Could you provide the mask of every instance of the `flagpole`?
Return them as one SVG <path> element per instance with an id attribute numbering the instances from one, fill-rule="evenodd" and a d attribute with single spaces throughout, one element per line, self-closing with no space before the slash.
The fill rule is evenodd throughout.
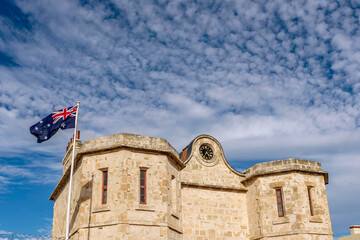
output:
<path id="1" fill-rule="evenodd" d="M 78 120 L 79 108 L 80 103 L 81 102 L 77 101 L 77 110 L 75 122 L 75 127 L 73 140 L 72 159 L 71 164 L 70 179 L 69 183 L 68 200 L 67 212 L 66 225 L 66 240 L 70 239 L 69 238 L 69 227 L 70 209 L 71 194 L 72 186 L 72 179 L 74 167 L 75 149 L 75 145 L 77 133 L 77 124 Z"/>

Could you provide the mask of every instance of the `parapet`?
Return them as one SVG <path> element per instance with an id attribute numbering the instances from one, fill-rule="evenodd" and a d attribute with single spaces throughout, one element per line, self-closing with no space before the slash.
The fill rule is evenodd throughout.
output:
<path id="1" fill-rule="evenodd" d="M 79 154 L 109 150 L 121 147 L 135 148 L 140 149 L 161 152 L 166 152 L 172 155 L 179 161 L 179 154 L 165 139 L 161 138 L 151 137 L 133 134 L 125 133 L 121 133 L 119 134 L 111 135 L 97 138 L 88 140 L 84 142 L 79 152 Z"/>
<path id="2" fill-rule="evenodd" d="M 291 158 L 289 159 L 281 160 L 261 163 L 257 164 L 241 173 L 245 174 L 245 179 L 241 182 L 245 182 L 255 177 L 266 175 L 276 174 L 294 171 L 313 173 L 324 175 L 325 180 L 325 184 L 328 184 L 328 173 L 323 171 L 322 170 L 320 162 L 309 161 L 300 159 Z"/>

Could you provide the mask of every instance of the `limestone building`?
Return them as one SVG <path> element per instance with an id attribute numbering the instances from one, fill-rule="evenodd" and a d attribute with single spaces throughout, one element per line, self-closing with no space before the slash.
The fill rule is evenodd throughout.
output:
<path id="1" fill-rule="evenodd" d="M 321 170 L 321 163 L 297 159 L 289 159 L 257 164 L 243 172 L 239 172 L 232 168 L 227 161 L 220 143 L 213 137 L 206 135 L 197 136 L 180 154 L 164 139 L 130 134 L 118 134 L 89 140 L 82 143 L 77 138 L 75 165 L 71 203 L 70 230 L 71 239 L 94 239 L 161 240 L 196 239 L 223 240 L 238 239 L 246 240 L 255 239 L 311 239 L 322 240 L 333 239 L 325 186 L 328 182 L 328 173 Z M 65 237 L 67 199 L 72 149 L 71 144 L 63 159 L 63 175 L 50 197 L 54 202 L 53 237 Z"/>

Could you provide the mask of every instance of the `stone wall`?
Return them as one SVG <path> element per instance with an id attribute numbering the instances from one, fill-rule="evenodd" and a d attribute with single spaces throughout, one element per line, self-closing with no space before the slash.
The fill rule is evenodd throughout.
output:
<path id="1" fill-rule="evenodd" d="M 147 137 L 141 146 L 146 147 L 152 146 L 156 148 L 149 151 L 145 149 L 124 147 L 121 142 L 117 142 L 118 137 L 110 136 L 110 144 L 118 144 L 117 148 L 112 147 L 101 150 L 97 147 L 97 142 L 103 143 L 104 139 L 85 142 L 78 151 L 76 161 L 78 162 L 73 179 L 73 190 L 71 204 L 70 234 L 72 239 L 118 239 L 118 230 L 122 229 L 125 239 L 180 239 L 182 231 L 181 221 L 180 184 L 180 171 L 183 165 L 174 159 L 171 147 L 165 140 L 159 139 L 155 141 Z M 50 198 L 55 200 L 54 209 L 53 236 L 65 236 L 65 228 L 68 184 L 69 160 L 71 156 L 68 151 L 63 162 L 67 170 Z M 140 204 L 140 170 L 146 170 L 146 204 Z M 106 204 L 102 204 L 102 180 L 105 169 L 108 173 L 108 184 L 107 189 L 108 195 Z M 135 135 L 133 139 L 140 141 L 139 135 Z M 137 142 L 126 142 L 128 146 Z M 133 138 L 126 135 L 126 141 Z M 165 150 L 160 153 L 157 149 Z M 105 235 L 100 234 L 105 230 Z"/>
<path id="2" fill-rule="evenodd" d="M 182 162 L 175 149 L 164 139 L 128 134 L 117 134 L 77 143 L 76 158 L 71 205 L 70 230 L 71 239 L 159 239 L 188 240 L 193 239 L 220 240 L 241 239 L 245 240 L 256 239 L 310 239 L 327 240 L 332 239 L 331 225 L 326 195 L 325 185 L 328 181 L 328 174 L 322 171 L 320 163 L 296 159 L 291 159 L 257 164 L 242 173 L 238 172 L 231 167 L 225 158 L 221 145 L 216 139 L 206 135 L 202 135 L 194 139 L 186 149 Z M 50 197 L 54 202 L 53 237 L 64 237 L 66 216 L 68 186 L 72 146 L 63 158 L 64 170 L 63 176 Z M 147 204 L 140 204 L 140 170 L 146 170 Z M 278 188 L 282 188 L 285 216 L 279 218 L 275 193 Z M 106 204 L 102 204 L 102 179 L 104 170 L 108 171 L 108 195 Z M 210 146 L 214 153 L 212 159 L 203 159 L 198 148 L 203 145 Z M 308 191 L 310 187 L 314 217 L 310 213 Z"/>
<path id="3" fill-rule="evenodd" d="M 53 223 L 52 236 L 57 237 L 65 236 L 66 228 L 66 217 L 68 201 L 68 193 L 69 181 L 63 181 L 69 179 L 70 169 L 68 169 L 57 187 L 61 187 L 62 190 L 58 192 L 56 197 L 57 201 L 55 201 L 54 206 L 54 214 Z M 81 203 L 82 203 L 84 195 L 84 189 L 82 183 L 82 164 L 79 160 L 75 166 L 73 177 L 73 181 L 71 201 L 70 216 L 69 222 L 70 224 L 70 230 L 78 225 L 80 220 L 79 216 L 83 216 L 83 211 Z"/>
<path id="4" fill-rule="evenodd" d="M 52 234 L 53 237 L 61 237 L 65 236 L 66 228 L 66 217 L 67 209 L 68 189 L 68 183 L 63 189 L 59 195 L 57 197 L 55 203 L 54 201 L 53 213 Z"/>
<path id="5" fill-rule="evenodd" d="M 248 221 L 246 203 L 246 193 L 221 189 L 216 189 L 184 186 L 182 189 L 183 218 L 184 240 L 203 239 L 213 240 L 220 239 L 226 240 L 235 239 L 248 239 Z"/>
<path id="6" fill-rule="evenodd" d="M 246 200 L 246 190 L 240 182 L 245 177 L 231 168 L 224 157 L 221 145 L 214 139 L 208 136 L 200 136 L 193 141 L 191 147 L 192 151 L 189 157 L 186 161 L 186 167 L 181 171 L 182 185 L 182 199 L 183 219 L 184 239 L 207 239 L 211 240 L 220 239 L 248 239 L 248 222 Z M 214 155 L 210 161 L 206 161 L 200 156 L 199 149 L 204 143 L 212 148 Z"/>
<path id="7" fill-rule="evenodd" d="M 325 174 L 318 163 L 295 159 L 290 159 L 286 160 L 258 164 L 246 171 L 246 178 L 242 181 L 248 189 L 247 197 L 249 221 L 249 225 L 250 239 L 332 239 L 331 225 L 327 201 L 325 186 Z M 276 189 L 281 189 L 283 200 L 285 216 L 279 217 L 277 205 Z M 308 188 L 310 188 L 313 211 L 313 216 L 311 216 L 310 211 Z"/>

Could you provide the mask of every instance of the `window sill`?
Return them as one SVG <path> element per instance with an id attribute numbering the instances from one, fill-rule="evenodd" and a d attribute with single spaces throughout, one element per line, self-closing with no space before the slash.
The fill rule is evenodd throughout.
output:
<path id="1" fill-rule="evenodd" d="M 144 211 L 155 212 L 155 207 L 150 205 L 140 204 L 139 204 L 137 208 L 134 210 L 140 211 Z"/>
<path id="2" fill-rule="evenodd" d="M 275 225 L 288 223 L 290 222 L 288 218 L 289 217 L 278 217 L 278 218 L 277 220 L 273 220 L 272 224 Z"/>
<path id="3" fill-rule="evenodd" d="M 97 207 L 92 210 L 92 213 L 103 212 L 105 212 L 110 211 L 110 207 L 108 205 L 104 205 L 104 206 Z"/>
<path id="4" fill-rule="evenodd" d="M 322 220 L 320 216 L 311 216 L 309 221 L 315 223 L 322 223 Z"/>

